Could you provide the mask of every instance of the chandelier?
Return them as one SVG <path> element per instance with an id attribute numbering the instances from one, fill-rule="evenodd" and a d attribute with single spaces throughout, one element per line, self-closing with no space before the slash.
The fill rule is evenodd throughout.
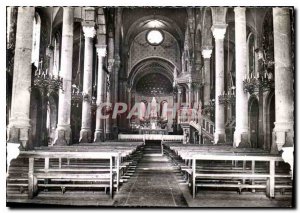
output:
<path id="1" fill-rule="evenodd" d="M 260 62 L 262 71 L 257 73 L 257 75 L 250 74 L 250 78 L 249 75 L 247 78 L 245 75 L 245 78 L 243 82 L 243 87 L 245 92 L 249 92 L 251 94 L 260 90 L 264 91 L 268 91 L 272 88 L 274 88 L 274 79 L 273 75 L 274 65 L 274 61 L 268 57 L 267 58 L 268 53 L 265 51 L 259 48 L 258 47 L 255 51 L 258 55 L 258 61 Z"/>
<path id="2" fill-rule="evenodd" d="M 203 108 L 203 113 L 207 115 L 208 114 L 210 114 L 214 112 L 215 108 L 215 99 L 211 99 L 213 100 L 210 100 L 208 105 L 204 105 Z"/>
<path id="3" fill-rule="evenodd" d="M 72 85 L 71 101 L 72 105 L 78 107 L 81 102 L 82 104 L 83 98 L 83 94 L 79 87 L 80 86 L 78 86 L 75 84 Z"/>
<path id="4" fill-rule="evenodd" d="M 234 104 L 235 102 L 235 94 L 234 92 L 235 88 L 234 86 L 232 87 L 231 88 L 228 93 L 225 93 L 224 91 L 223 95 L 220 95 L 218 96 L 219 100 L 219 104 Z"/>
<path id="5" fill-rule="evenodd" d="M 42 61 L 38 63 L 42 65 L 36 70 L 34 77 L 33 83 L 33 87 L 37 88 L 38 89 L 43 93 L 45 92 L 46 94 L 49 93 L 56 92 L 60 89 L 64 90 L 63 89 L 63 80 L 60 76 L 56 75 L 49 74 L 48 69 L 46 68 L 43 69 L 42 64 L 43 64 L 43 60 L 40 60 Z"/>
<path id="6" fill-rule="evenodd" d="M 80 106 L 78 105 L 84 101 L 89 101 L 89 95 L 85 94 L 80 89 L 80 87 L 75 84 L 72 85 L 71 101 L 72 105 L 78 107 Z M 91 107 L 91 111 L 95 111 L 97 109 L 96 98 L 93 96 L 92 95 L 90 102 Z"/>

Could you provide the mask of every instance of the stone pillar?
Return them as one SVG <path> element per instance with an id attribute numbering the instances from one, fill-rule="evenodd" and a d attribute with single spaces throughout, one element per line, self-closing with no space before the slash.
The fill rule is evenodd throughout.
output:
<path id="1" fill-rule="evenodd" d="M 277 149 L 280 151 L 283 147 L 292 147 L 294 143 L 294 130 L 293 132 L 294 124 L 294 78 L 293 73 L 291 36 L 291 32 L 290 13 L 289 8 L 273 8 L 273 20 L 274 42 L 275 77 L 275 126 L 273 130 L 273 141 L 272 146 L 277 145 Z M 277 151 L 275 146 L 271 148 L 273 152 Z"/>
<path id="2" fill-rule="evenodd" d="M 236 65 L 236 115 L 238 116 L 236 120 L 236 125 L 234 135 L 234 142 L 233 147 L 251 147 L 251 144 L 249 142 L 249 138 L 248 115 L 248 96 L 247 92 L 244 92 L 243 87 L 243 81 L 246 74 L 247 76 L 247 49 L 246 26 L 246 7 L 234 7 L 235 19 L 235 53 L 236 61 L 235 59 Z"/>
<path id="3" fill-rule="evenodd" d="M 111 70 L 113 68 L 109 67 L 113 65 L 109 65 L 108 67 L 109 73 L 107 76 L 107 98 L 106 102 L 109 103 L 111 103 L 112 91 L 111 79 L 110 77 L 112 73 Z M 105 132 L 107 140 L 108 139 L 112 139 L 112 119 L 110 115 L 107 119 L 106 117 L 106 127 Z M 115 62 L 111 61 L 113 62 L 109 62 L 109 64 L 112 63 L 112 64 Z"/>
<path id="4" fill-rule="evenodd" d="M 115 58 L 114 71 L 114 93 L 113 98 L 114 96 L 113 104 L 113 108 L 117 102 L 118 104 L 119 98 L 119 79 L 119 71 L 121 62 L 120 61 L 119 56 L 118 54 Z M 116 118 L 112 118 L 113 126 L 113 130 L 114 138 L 117 139 L 118 135 L 118 121 L 117 116 Z"/>
<path id="5" fill-rule="evenodd" d="M 197 108 L 199 104 L 200 96 L 200 85 L 199 84 L 195 84 L 194 87 L 194 93 L 195 97 L 194 102 L 195 106 L 192 107 Z"/>
<path id="6" fill-rule="evenodd" d="M 60 50 L 60 43 L 57 42 L 55 45 L 54 50 L 54 55 L 53 68 L 53 72 L 52 70 L 53 75 L 58 75 L 59 73 L 59 62 L 60 54 L 59 56 Z"/>
<path id="7" fill-rule="evenodd" d="M 62 32 L 61 65 L 61 75 L 63 79 L 63 90 L 59 90 L 59 95 L 58 118 L 58 122 L 56 130 L 56 134 L 54 142 L 54 145 L 66 145 L 71 143 L 71 129 L 70 124 L 71 102 L 71 96 L 72 74 L 72 69 L 73 47 L 73 36 L 74 14 L 74 8 L 70 7 L 63 7 L 63 21 Z"/>
<path id="8" fill-rule="evenodd" d="M 210 71 L 211 73 L 210 66 L 210 60 L 212 52 L 212 47 L 204 47 L 202 50 L 202 55 L 204 59 L 204 77 L 205 75 L 204 84 L 204 105 L 209 105 L 210 97 Z"/>
<path id="9" fill-rule="evenodd" d="M 114 71 L 114 43 L 113 32 L 109 32 L 108 47 L 108 72 L 109 72 L 107 80 L 107 103 L 111 103 L 112 102 L 113 94 L 113 79 L 115 76 L 113 75 Z M 106 137 L 107 139 L 111 140 L 113 136 L 112 133 L 112 118 L 110 115 L 106 120 L 106 127 L 105 131 Z"/>
<path id="10" fill-rule="evenodd" d="M 215 63 L 216 63 L 215 67 L 216 71 L 215 90 L 215 126 L 214 139 L 214 143 L 220 143 L 225 142 L 225 131 L 224 110 L 224 105 L 219 103 L 219 95 L 223 94 L 224 90 L 224 38 L 226 30 L 227 24 L 220 24 L 216 25 L 216 24 L 211 27 L 213 28 L 212 29 L 213 35 L 215 39 Z"/>
<path id="11" fill-rule="evenodd" d="M 79 142 L 84 143 L 91 142 L 91 118 L 91 108 L 92 86 L 92 82 L 93 60 L 93 39 L 96 34 L 96 31 L 94 27 L 94 23 L 93 25 L 88 24 L 84 24 L 83 26 L 83 30 L 85 39 L 84 60 L 84 65 L 83 86 L 83 92 L 82 113 L 82 123 Z"/>
<path id="12" fill-rule="evenodd" d="M 131 101 L 132 97 L 131 99 L 132 92 L 132 88 L 128 87 L 130 88 L 127 88 L 128 100 L 128 114 L 130 111 L 132 106 L 131 105 Z"/>
<path id="13" fill-rule="evenodd" d="M 192 85 L 191 83 L 186 84 L 188 85 L 188 91 L 187 89 L 188 95 L 188 107 L 191 108 L 192 108 L 192 104 L 193 100 L 192 101 L 193 97 L 192 99 L 193 90 Z"/>
<path id="14" fill-rule="evenodd" d="M 106 53 L 106 45 L 96 45 L 98 57 L 98 73 L 97 92 L 97 103 L 96 122 L 96 127 L 94 135 L 94 142 L 99 142 L 104 140 L 104 124 L 101 110 L 102 110 L 101 104 L 105 103 L 104 102 L 104 90 L 103 86 L 104 82 L 104 76 L 105 78 L 103 67 L 103 57 L 105 57 Z"/>
<path id="15" fill-rule="evenodd" d="M 13 147 L 17 148 L 21 144 L 22 148 L 27 149 L 30 144 L 31 128 L 29 116 L 30 108 L 30 100 L 32 69 L 31 65 L 31 61 L 33 29 L 33 24 L 35 8 L 33 7 L 18 7 L 17 30 L 16 35 L 15 54 L 14 61 L 13 82 L 12 95 L 11 110 L 11 114 L 7 131 L 8 141 L 7 147 Z M 8 155 L 10 155 L 10 150 L 7 150 Z M 9 143 L 16 143 L 14 145 Z"/>
<path id="16" fill-rule="evenodd" d="M 182 89 L 183 88 L 179 87 L 177 89 L 177 99 L 178 109 L 179 109 L 182 103 L 182 96 L 181 98 L 182 94 Z"/>

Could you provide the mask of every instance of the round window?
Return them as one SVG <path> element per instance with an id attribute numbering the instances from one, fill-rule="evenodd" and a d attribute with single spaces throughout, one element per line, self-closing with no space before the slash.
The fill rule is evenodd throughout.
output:
<path id="1" fill-rule="evenodd" d="M 153 29 L 149 31 L 148 32 L 146 36 L 147 41 L 152 45 L 159 45 L 163 42 L 164 38 L 162 31 L 155 29 Z"/>

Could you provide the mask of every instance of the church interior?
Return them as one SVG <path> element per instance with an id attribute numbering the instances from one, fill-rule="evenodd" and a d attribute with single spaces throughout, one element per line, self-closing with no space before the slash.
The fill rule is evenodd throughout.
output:
<path id="1" fill-rule="evenodd" d="M 295 32 L 294 8 L 290 7 L 65 7 L 23 7 L 11 6 L 7 8 L 6 49 L 6 107 L 7 141 L 6 206 L 106 206 L 129 207 L 294 207 L 294 201 L 294 124 L 295 117 L 294 100 L 294 72 Z"/>

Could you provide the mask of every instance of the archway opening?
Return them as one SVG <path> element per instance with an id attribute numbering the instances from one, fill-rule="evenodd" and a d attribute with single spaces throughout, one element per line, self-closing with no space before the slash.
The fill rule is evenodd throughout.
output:
<path id="1" fill-rule="evenodd" d="M 250 138 L 251 146 L 254 148 L 263 148 L 263 141 L 259 141 L 259 130 L 258 132 L 259 124 L 259 104 L 257 99 L 255 98 L 254 97 L 250 103 L 249 110 L 249 124 Z"/>

